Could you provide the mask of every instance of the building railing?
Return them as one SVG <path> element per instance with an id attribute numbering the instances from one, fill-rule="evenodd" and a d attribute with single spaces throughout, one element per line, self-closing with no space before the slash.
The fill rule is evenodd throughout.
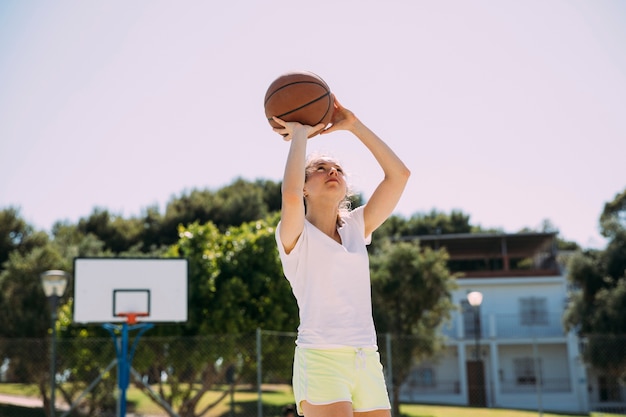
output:
<path id="1" fill-rule="evenodd" d="M 558 337 L 565 337 L 566 333 L 562 324 L 562 313 L 551 313 L 529 320 L 521 315 L 517 314 L 502 314 L 486 313 L 480 315 L 480 338 L 485 340 L 488 339 L 524 339 Z M 464 316 L 460 313 L 455 313 L 449 322 L 444 324 L 441 330 L 443 335 L 450 339 L 457 340 L 473 340 L 476 336 L 473 326 L 470 328 L 465 328 Z"/>
<path id="2" fill-rule="evenodd" d="M 400 392 L 400 396 L 403 397 L 420 396 L 429 394 L 438 395 L 459 394 L 461 391 L 461 384 L 459 380 L 441 380 L 432 385 L 421 385 L 416 383 L 414 381 L 409 380 L 403 384 Z"/>
<path id="3" fill-rule="evenodd" d="M 535 382 L 530 382 L 521 383 L 513 378 L 499 381 L 500 387 L 500 391 L 503 393 L 533 393 L 537 391 L 537 386 Z M 571 384 L 569 378 L 543 378 L 541 381 L 541 391 L 544 393 L 550 393 L 567 392 L 571 391 Z"/>
<path id="4" fill-rule="evenodd" d="M 456 380 L 450 380 L 438 381 L 431 386 L 420 385 L 408 380 L 403 386 L 400 393 L 401 397 L 417 397 L 430 394 L 435 395 L 460 394 L 460 381 Z M 517 380 L 511 379 L 499 381 L 500 392 L 508 394 L 513 393 L 518 394 L 529 393 L 533 393 L 537 391 L 537 387 L 535 383 L 519 383 Z M 546 378 L 541 381 L 541 391 L 545 393 L 571 392 L 571 384 L 569 378 Z"/>

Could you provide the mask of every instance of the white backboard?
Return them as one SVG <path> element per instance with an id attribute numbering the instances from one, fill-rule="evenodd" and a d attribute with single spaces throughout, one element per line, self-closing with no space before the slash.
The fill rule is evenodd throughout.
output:
<path id="1" fill-rule="evenodd" d="M 118 315 L 124 313 L 140 313 L 148 316 L 138 318 L 140 322 L 187 322 L 188 300 L 188 260 L 178 258 L 74 258 L 74 309 L 73 322 L 78 323 L 106 323 L 123 322 L 127 319 Z"/>

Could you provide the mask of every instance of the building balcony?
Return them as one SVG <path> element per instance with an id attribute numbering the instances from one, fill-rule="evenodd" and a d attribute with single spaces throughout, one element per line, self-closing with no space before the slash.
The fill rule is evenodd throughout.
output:
<path id="1" fill-rule="evenodd" d="M 422 383 L 412 373 L 402 385 L 400 392 L 401 397 L 406 400 L 419 400 L 426 396 L 446 396 L 450 395 L 461 394 L 461 380 L 441 380 L 433 381 L 429 384 Z M 562 393 L 571 391 L 571 382 L 569 378 L 543 378 L 540 387 L 537 387 L 536 381 L 529 381 L 522 383 L 517 380 L 503 380 L 499 382 L 499 392 L 503 394 L 520 394 L 536 393 L 539 388 L 542 393 Z"/>
<path id="2" fill-rule="evenodd" d="M 551 313 L 530 318 L 517 314 L 503 314 L 487 313 L 480 316 L 479 327 L 480 339 L 512 340 L 517 339 L 552 338 L 561 338 L 567 336 L 562 324 L 562 313 Z M 473 318 L 457 313 L 452 316 L 451 321 L 443 325 L 442 330 L 443 335 L 452 340 L 474 340 L 477 336 Z"/>

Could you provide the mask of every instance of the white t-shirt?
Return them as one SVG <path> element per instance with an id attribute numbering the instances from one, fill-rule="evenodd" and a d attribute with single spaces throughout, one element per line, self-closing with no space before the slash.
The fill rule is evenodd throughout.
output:
<path id="1" fill-rule="evenodd" d="M 298 328 L 297 345 L 306 348 L 328 348 L 349 346 L 357 348 L 376 347 L 376 334 L 372 316 L 369 260 L 366 245 L 370 243 L 371 237 L 364 238 L 363 206 L 348 213 L 344 220 L 345 224 L 338 229 L 342 244 L 340 244 L 322 232 L 305 219 L 303 231 L 291 252 L 287 255 L 280 240 L 280 222 L 276 231 L 276 238 L 284 273 L 290 283 L 299 307 L 300 324 Z"/>

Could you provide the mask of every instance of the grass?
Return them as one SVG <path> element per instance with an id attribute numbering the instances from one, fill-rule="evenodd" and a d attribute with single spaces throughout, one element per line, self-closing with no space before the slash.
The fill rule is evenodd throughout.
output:
<path id="1" fill-rule="evenodd" d="M 267 385 L 262 394 L 264 416 L 279 416 L 283 406 L 293 402 L 293 395 L 289 386 L 275 386 Z M 155 415 L 164 414 L 164 410 L 146 394 L 132 384 L 127 391 L 127 410 L 143 414 L 150 414 Z M 233 400 L 236 414 L 248 414 L 255 415 L 257 411 L 258 394 L 256 390 L 240 389 L 234 392 Z M 38 388 L 32 384 L 0 383 L 0 394 L 28 397 L 41 397 Z M 210 411 L 210 416 L 228 416 L 230 409 L 230 396 L 229 396 Z M 222 393 L 217 391 L 209 391 L 200 402 L 199 407 L 203 407 L 215 401 Z M 0 404 L 0 416 L 4 417 L 16 415 L 22 416 L 22 414 L 16 414 L 8 408 L 24 408 Z M 30 417 L 30 414 L 23 414 L 24 417 Z M 56 398 L 61 398 L 59 393 Z"/>
<path id="2" fill-rule="evenodd" d="M 278 416 L 283 406 L 287 404 L 293 403 L 294 399 L 290 388 L 285 386 L 265 386 L 262 395 L 264 416 Z M 127 392 L 127 399 L 128 407 L 134 409 L 143 414 L 158 414 L 163 413 L 162 408 L 154 402 L 151 398 L 136 387 L 130 387 Z M 256 390 L 244 389 L 234 391 L 233 402 L 235 409 L 235 414 L 256 414 L 258 405 L 258 394 Z M 229 395 L 219 404 L 213 408 L 209 414 L 212 416 L 224 416 L 230 413 L 231 399 Z M 214 391 L 207 392 L 200 402 L 199 407 L 203 407 L 217 400 L 222 392 Z"/>
<path id="3" fill-rule="evenodd" d="M 435 405 L 404 404 L 399 408 L 403 417 L 538 417 L 538 411 L 527 411 L 503 409 L 459 407 Z M 263 414 L 268 417 L 279 416 L 283 406 L 293 402 L 293 395 L 289 386 L 265 386 L 262 394 L 263 406 Z M 156 404 L 145 394 L 132 385 L 127 392 L 128 409 L 142 414 L 165 415 L 161 408 Z M 256 390 L 240 389 L 233 394 L 235 415 L 256 415 L 258 398 Z M 28 384 L 6 384 L 0 384 L 0 394 L 33 397 L 38 397 L 39 393 L 36 386 Z M 0 416 L 7 417 L 39 417 L 43 415 L 41 410 L 31 409 L 5 405 L 0 405 Z M 228 416 L 230 409 L 230 395 L 211 411 L 209 415 L 220 417 Z M 209 392 L 202 399 L 200 406 L 208 404 L 218 398 L 219 392 Z M 543 417 L 581 417 L 581 415 L 574 415 L 543 413 Z M 614 415 L 602 414 L 601 417 L 610 417 Z"/>
<path id="4" fill-rule="evenodd" d="M 513 410 L 507 409 L 482 408 L 460 407 L 448 406 L 428 405 L 404 404 L 400 406 L 400 411 L 403 416 L 412 417 L 536 417 L 539 415 L 537 411 Z M 563 414 L 553 414 L 544 412 L 542 417 L 580 417 L 580 414 L 575 415 Z"/>
<path id="5" fill-rule="evenodd" d="M 34 384 L 26 384 L 6 383 L 2 383 L 0 386 L 0 394 L 13 395 L 31 397 L 39 397 L 39 391 L 38 387 Z"/>
<path id="6" fill-rule="evenodd" d="M 624 417 L 624 414 L 617 414 L 598 412 L 593 412 L 589 415 L 591 415 L 591 417 Z"/>

